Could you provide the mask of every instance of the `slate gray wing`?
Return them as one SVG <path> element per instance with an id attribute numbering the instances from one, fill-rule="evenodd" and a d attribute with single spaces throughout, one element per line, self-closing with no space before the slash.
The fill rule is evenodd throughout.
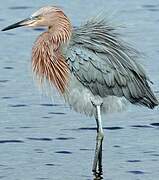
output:
<path id="1" fill-rule="evenodd" d="M 159 103 L 158 102 L 155 97 L 148 84 L 148 79 L 143 69 L 135 60 L 137 54 L 135 50 L 129 47 L 119 39 L 113 28 L 108 27 L 104 21 L 92 21 L 78 28 L 75 29 L 69 46 L 65 54 L 70 70 L 74 75 L 85 87 L 89 88 L 94 95 L 98 95 L 102 97 L 110 96 L 116 96 L 121 97 L 123 96 L 132 103 L 141 104 L 152 108 Z"/>

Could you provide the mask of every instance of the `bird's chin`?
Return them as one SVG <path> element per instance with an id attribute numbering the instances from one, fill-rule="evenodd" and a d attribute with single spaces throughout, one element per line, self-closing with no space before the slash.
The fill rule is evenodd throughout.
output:
<path id="1" fill-rule="evenodd" d="M 25 24 L 25 26 L 32 27 L 30 28 L 38 27 L 38 24 L 36 22 L 33 22 Z"/>
<path id="2" fill-rule="evenodd" d="M 36 29 L 35 28 L 39 29 L 40 28 L 44 28 L 46 26 L 39 24 L 41 23 L 36 22 L 35 23 L 31 23 L 27 25 L 28 27 L 32 28 Z"/>

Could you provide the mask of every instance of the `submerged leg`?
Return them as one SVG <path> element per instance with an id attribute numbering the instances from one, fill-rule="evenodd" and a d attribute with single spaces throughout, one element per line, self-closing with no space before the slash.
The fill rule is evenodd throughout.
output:
<path id="1" fill-rule="evenodd" d="M 101 105 L 97 105 L 96 108 L 96 114 L 97 130 L 96 145 L 94 160 L 93 164 L 93 168 L 92 170 L 95 176 L 101 176 L 102 174 L 102 144 L 104 136 L 102 125 L 101 119 L 100 106 Z"/>

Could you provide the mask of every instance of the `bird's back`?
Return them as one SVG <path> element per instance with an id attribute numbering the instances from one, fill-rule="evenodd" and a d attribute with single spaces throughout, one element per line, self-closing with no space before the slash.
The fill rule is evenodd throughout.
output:
<path id="1" fill-rule="evenodd" d="M 68 47 L 64 52 L 65 57 L 72 75 L 76 80 L 94 96 L 98 96 L 103 99 L 109 97 L 125 97 L 129 101 L 134 104 L 140 104 L 148 107 L 153 108 L 158 105 L 158 101 L 152 91 L 148 83 L 149 80 L 144 70 L 141 65 L 137 62 L 138 56 L 138 52 L 133 49 L 120 39 L 114 28 L 107 25 L 106 21 L 97 19 L 88 22 L 84 25 L 78 28 L 75 28 L 73 32 L 72 38 Z"/>

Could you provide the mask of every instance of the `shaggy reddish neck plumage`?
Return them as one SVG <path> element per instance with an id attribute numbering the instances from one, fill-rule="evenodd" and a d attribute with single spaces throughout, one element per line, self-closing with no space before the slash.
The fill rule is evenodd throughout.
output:
<path id="1" fill-rule="evenodd" d="M 36 41 L 32 51 L 32 63 L 33 71 L 37 76 L 40 81 L 40 83 L 44 82 L 46 79 L 52 86 L 52 84 L 63 94 L 67 88 L 68 79 L 69 71 L 68 66 L 62 54 L 61 49 L 61 45 L 63 45 L 68 42 L 71 37 L 72 29 L 71 24 L 69 20 L 62 11 L 57 11 L 56 14 L 54 12 L 54 17 L 50 23 L 49 28 L 48 26 L 48 31 L 40 35 Z"/>
<path id="2" fill-rule="evenodd" d="M 72 31 L 72 27 L 70 22 L 69 20 L 62 11 L 57 11 L 59 12 L 56 12 L 55 16 L 52 21 L 52 24 L 50 24 L 48 32 L 49 32 L 52 37 L 53 41 L 57 44 L 67 43 L 66 42 L 70 39 Z"/>

